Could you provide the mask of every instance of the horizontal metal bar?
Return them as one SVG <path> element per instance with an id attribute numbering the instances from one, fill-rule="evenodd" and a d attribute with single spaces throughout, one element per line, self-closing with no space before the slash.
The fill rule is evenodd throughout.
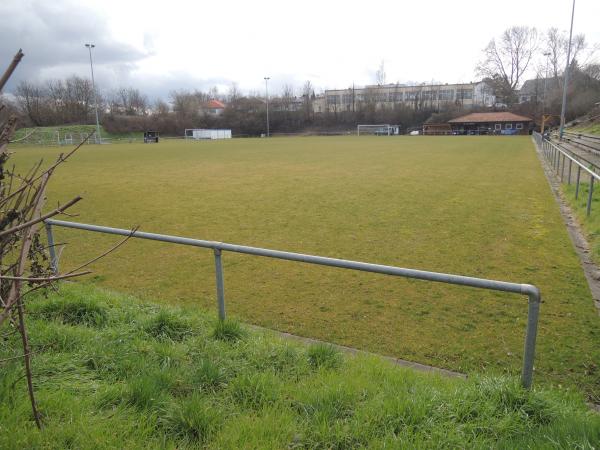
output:
<path id="1" fill-rule="evenodd" d="M 307 263 L 396 276 L 472 287 L 484 289 L 511 292 L 524 295 L 532 296 L 539 301 L 539 291 L 537 287 L 530 285 L 443 273 L 404 268 L 333 258 L 290 252 L 211 241 L 137 231 L 94 225 L 56 220 L 46 220 L 50 225 L 83 230 L 172 243 L 246 254 Z"/>

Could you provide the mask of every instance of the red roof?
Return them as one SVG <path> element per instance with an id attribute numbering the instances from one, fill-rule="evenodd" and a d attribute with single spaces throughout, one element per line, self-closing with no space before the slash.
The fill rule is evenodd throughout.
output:
<path id="1" fill-rule="evenodd" d="M 474 123 L 497 122 L 515 122 L 520 121 L 525 122 L 529 122 L 533 120 L 531 118 L 519 115 L 509 112 L 490 112 L 486 113 L 472 113 L 447 121 L 450 123 Z"/>
<path id="2" fill-rule="evenodd" d="M 225 105 L 221 102 L 217 100 L 213 99 L 214 100 L 210 100 L 207 104 L 207 107 L 213 109 L 224 109 L 225 107 Z"/>

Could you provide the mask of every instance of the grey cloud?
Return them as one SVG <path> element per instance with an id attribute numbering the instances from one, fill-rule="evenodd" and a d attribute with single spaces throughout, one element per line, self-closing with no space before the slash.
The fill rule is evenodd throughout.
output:
<path id="1" fill-rule="evenodd" d="M 84 44 L 89 41 L 95 44 L 94 59 L 101 62 L 98 66 L 99 72 L 106 72 L 108 67 L 120 76 L 129 72 L 135 67 L 135 62 L 149 55 L 148 49 L 140 50 L 125 43 L 118 42 L 111 37 L 108 30 L 107 18 L 84 6 L 67 0 L 48 1 L 34 0 L 27 1 L 10 0 L 0 3 L 0 16 L 3 24 L 0 28 L 0 67 L 7 65 L 19 47 L 26 55 L 7 87 L 8 92 L 21 80 L 40 80 L 46 78 L 62 77 L 77 73 L 87 76 L 85 69 L 89 62 L 89 57 Z M 145 42 L 151 43 L 151 37 L 147 36 Z"/>

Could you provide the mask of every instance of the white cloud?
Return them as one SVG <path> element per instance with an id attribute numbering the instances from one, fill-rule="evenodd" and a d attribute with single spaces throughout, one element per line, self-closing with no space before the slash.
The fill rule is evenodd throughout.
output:
<path id="1" fill-rule="evenodd" d="M 387 80 L 405 82 L 409 80 L 456 82 L 476 80 L 474 69 L 485 43 L 511 25 L 526 25 L 544 29 L 553 26 L 566 30 L 569 26 L 570 2 L 528 1 L 506 0 L 501 3 L 461 0 L 452 2 L 425 0 L 418 2 L 379 1 L 372 2 L 308 0 L 294 3 L 274 0 L 198 2 L 180 0 L 156 1 L 94 0 L 76 4 L 70 0 L 56 0 L 52 2 L 5 0 L 0 7 L 0 14 L 11 10 L 16 20 L 7 28 L 21 30 L 9 45 L 24 48 L 27 63 L 35 67 L 37 71 L 25 71 L 25 76 L 36 78 L 74 73 L 87 75 L 84 41 L 93 40 L 97 45 L 94 54 L 99 86 L 131 85 L 149 90 L 151 96 L 166 96 L 169 91 L 182 88 L 207 89 L 215 84 L 225 90 L 234 80 L 242 90 L 263 90 L 263 77 L 269 75 L 274 92 L 287 82 L 299 87 L 309 78 L 318 88 L 344 87 L 371 83 L 381 60 L 385 60 Z M 596 0 L 579 0 L 576 11 L 575 33 L 585 33 L 591 42 L 600 42 L 597 20 L 600 15 L 600 3 Z M 0 32 L 0 56 L 5 59 L 17 49 L 6 50 L 8 37 Z"/>

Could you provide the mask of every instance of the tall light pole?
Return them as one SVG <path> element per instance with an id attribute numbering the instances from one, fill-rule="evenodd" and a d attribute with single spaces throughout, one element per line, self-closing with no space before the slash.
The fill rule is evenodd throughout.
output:
<path id="1" fill-rule="evenodd" d="M 562 141 L 564 131 L 565 119 L 566 105 L 567 89 L 569 73 L 570 63 L 570 59 L 572 40 L 573 23 L 574 15 L 575 4 L 575 0 L 573 0 L 572 9 L 571 22 L 568 47 L 567 58 L 566 66 L 564 76 L 563 92 L 561 113 L 559 135 L 559 136 Z"/>
<path id="2" fill-rule="evenodd" d="M 269 124 L 269 105 L 268 86 L 268 80 L 270 80 L 270 77 L 264 77 L 265 82 L 266 96 L 266 113 L 267 137 L 271 136 L 270 135 Z"/>
<path id="3" fill-rule="evenodd" d="M 548 67 L 549 57 L 551 54 L 550 52 L 546 52 L 542 54 L 546 57 L 546 64 L 544 80 L 543 91 L 543 96 L 542 113 L 542 117 L 545 113 L 546 97 L 547 82 L 548 74 Z"/>
<path id="4" fill-rule="evenodd" d="M 89 51 L 90 64 L 91 72 L 92 83 L 92 87 L 94 94 L 95 113 L 97 130 L 96 131 L 96 142 L 101 143 L 101 136 L 99 123 L 98 108 L 97 96 L 95 86 L 93 67 L 91 49 L 96 46 L 93 44 L 85 44 Z"/>

